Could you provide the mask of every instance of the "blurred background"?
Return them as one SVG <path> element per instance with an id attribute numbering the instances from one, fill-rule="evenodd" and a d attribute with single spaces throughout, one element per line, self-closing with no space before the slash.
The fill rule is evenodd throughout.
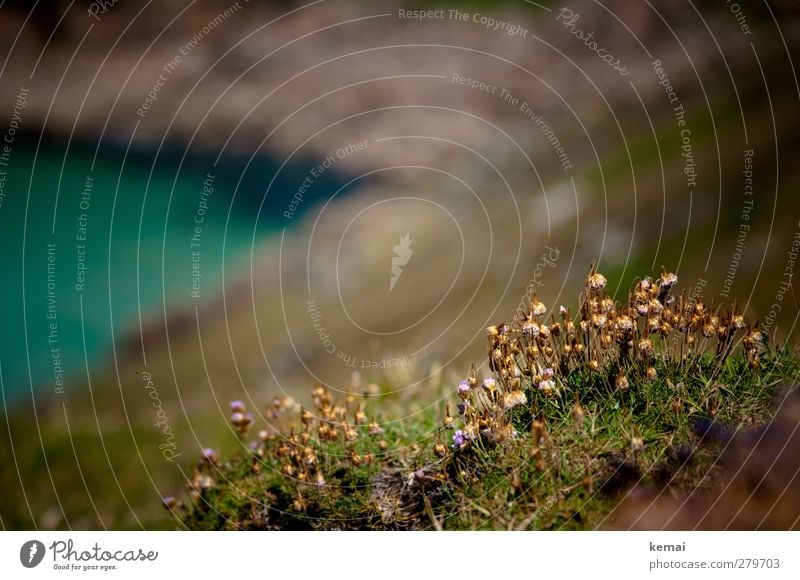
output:
<path id="1" fill-rule="evenodd" d="M 0 525 L 9 529 L 159 528 L 175 526 L 158 501 L 175 492 L 203 447 L 232 451 L 239 443 L 227 426 L 228 400 L 238 397 L 257 410 L 279 393 L 302 401 L 314 384 L 388 397 L 401 420 L 439 402 L 472 362 L 484 363 L 484 326 L 510 319 L 535 291 L 547 305 L 571 304 L 591 261 L 596 259 L 620 299 L 638 276 L 657 274 L 662 264 L 679 275 L 680 285 L 719 303 L 735 299 L 778 340 L 792 340 L 798 310 L 792 280 L 800 237 L 800 117 L 797 69 L 800 15 L 793 0 L 753 3 L 671 0 L 656 3 L 607 0 L 472 2 L 165 0 L 159 2 L 39 0 L 0 3 L 0 246 L 2 254 L 0 369 L 4 429 L 0 429 Z"/>

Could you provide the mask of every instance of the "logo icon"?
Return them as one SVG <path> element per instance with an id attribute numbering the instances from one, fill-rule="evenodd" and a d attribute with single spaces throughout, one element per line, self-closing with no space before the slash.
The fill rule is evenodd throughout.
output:
<path id="1" fill-rule="evenodd" d="M 403 267 L 407 265 L 413 254 L 413 252 L 410 247 L 413 241 L 407 232 L 405 235 L 401 236 L 399 244 L 393 247 L 394 256 L 392 258 L 392 262 L 391 275 L 389 285 L 390 293 L 403 273 Z"/>
<path id="2" fill-rule="evenodd" d="M 45 547 L 43 543 L 37 540 L 30 540 L 23 544 L 20 550 L 20 560 L 23 566 L 27 568 L 33 568 L 39 565 L 45 556 Z"/>

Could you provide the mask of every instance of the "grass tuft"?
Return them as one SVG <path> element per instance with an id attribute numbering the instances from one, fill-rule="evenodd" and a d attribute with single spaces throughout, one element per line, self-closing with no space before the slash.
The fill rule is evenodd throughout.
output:
<path id="1" fill-rule="evenodd" d="M 592 264 L 574 314 L 562 305 L 555 314 L 534 296 L 527 313 L 487 329 L 489 377 L 479 378 L 474 365 L 455 389 L 456 400 L 448 402 L 441 417 L 420 414 L 405 422 L 379 423 L 377 404 L 351 394 L 338 399 L 322 386 L 312 390 L 313 408 L 303 409 L 287 398 L 276 398 L 261 414 L 267 427 L 251 437 L 254 420 L 240 401 L 231 402 L 232 424 L 247 452 L 223 462 L 209 449 L 197 463 L 187 484 L 188 502 L 166 497 L 165 504 L 191 529 L 583 529 L 609 526 L 622 499 L 636 486 L 677 496 L 708 492 L 714 488 L 722 444 L 736 433 L 771 421 L 774 396 L 793 384 L 800 367 L 797 357 L 787 349 L 770 346 L 757 321 L 749 324 L 736 305 L 705 304 L 700 297 L 673 293 L 678 277 L 663 269 L 658 279 L 642 278 L 623 304 L 606 295 L 606 279 Z"/>

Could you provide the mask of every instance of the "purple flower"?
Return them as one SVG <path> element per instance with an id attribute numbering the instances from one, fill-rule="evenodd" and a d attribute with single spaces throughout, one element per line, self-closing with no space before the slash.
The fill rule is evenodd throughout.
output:
<path id="1" fill-rule="evenodd" d="M 463 401 L 469 397 L 471 389 L 469 383 L 466 381 L 461 381 L 457 387 L 457 394 Z"/>
<path id="2" fill-rule="evenodd" d="M 455 448 L 461 448 L 467 443 L 467 439 L 463 431 L 459 429 L 460 430 L 456 430 L 453 436 L 453 444 Z"/>
<path id="3" fill-rule="evenodd" d="M 232 413 L 242 413 L 245 411 L 245 407 L 244 403 L 240 400 L 235 400 L 230 402 L 230 408 Z"/>
<path id="4" fill-rule="evenodd" d="M 216 463 L 218 458 L 217 452 L 213 449 L 209 448 L 205 448 L 202 452 L 202 456 L 204 460 L 210 463 Z"/>

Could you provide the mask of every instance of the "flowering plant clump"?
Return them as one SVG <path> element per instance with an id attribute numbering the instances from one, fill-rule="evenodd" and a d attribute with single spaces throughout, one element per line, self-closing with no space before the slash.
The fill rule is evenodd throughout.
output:
<path id="1" fill-rule="evenodd" d="M 765 336 L 757 322 L 749 324 L 736 306 L 707 305 L 697 296 L 674 292 L 678 277 L 662 268 L 660 277 L 639 279 L 624 301 L 615 301 L 607 292 L 608 279 L 592 264 L 574 312 L 562 305 L 554 313 L 534 295 L 523 317 L 488 327 L 488 376 L 481 377 L 474 364 L 453 390 L 454 400 L 445 402 L 443 417 L 435 413 L 387 426 L 372 416 L 372 407 L 357 395 L 347 394 L 338 399 L 322 385 L 311 391 L 312 407 L 303 408 L 287 397 L 276 397 L 262 413 L 249 413 L 241 400 L 231 402 L 231 425 L 246 453 L 225 462 L 215 449 L 204 449 L 186 485 L 191 505 L 185 506 L 172 496 L 162 503 L 189 528 L 307 529 L 400 529 L 497 527 L 505 529 L 585 527 L 587 521 L 602 521 L 614 510 L 613 495 L 633 483 L 666 481 L 693 490 L 703 487 L 718 461 L 704 450 L 695 425 L 712 422 L 740 426 L 768 420 L 774 387 L 800 368 L 794 353 L 765 349 Z M 260 421 L 266 425 L 253 437 L 250 430 Z"/>
<path id="2" fill-rule="evenodd" d="M 547 319 L 548 308 L 534 294 L 526 315 L 510 324 L 504 322 L 487 328 L 489 368 L 495 375 L 479 384 L 473 367 L 457 388 L 463 425 L 456 433 L 453 446 L 461 448 L 479 436 L 496 443 L 517 435 L 509 421 L 507 410 L 530 404 L 539 413 L 547 406 L 546 400 L 566 401 L 583 396 L 594 398 L 612 391 L 627 392 L 633 383 L 641 386 L 658 378 L 658 366 L 690 371 L 699 364 L 701 357 L 711 353 L 718 372 L 732 352 L 737 342 L 741 342 L 748 365 L 755 370 L 759 367 L 759 348 L 765 338 L 757 323 L 749 326 L 735 303 L 730 307 L 707 305 L 697 298 L 672 294 L 679 278 L 663 268 L 658 279 L 646 277 L 638 281 L 624 303 L 615 302 L 606 292 L 607 280 L 592 264 L 585 281 L 585 289 L 580 298 L 576 317 L 563 305 Z M 590 392 L 579 392 L 576 385 L 588 383 L 574 379 L 588 377 L 598 379 L 588 382 L 596 387 Z"/>

